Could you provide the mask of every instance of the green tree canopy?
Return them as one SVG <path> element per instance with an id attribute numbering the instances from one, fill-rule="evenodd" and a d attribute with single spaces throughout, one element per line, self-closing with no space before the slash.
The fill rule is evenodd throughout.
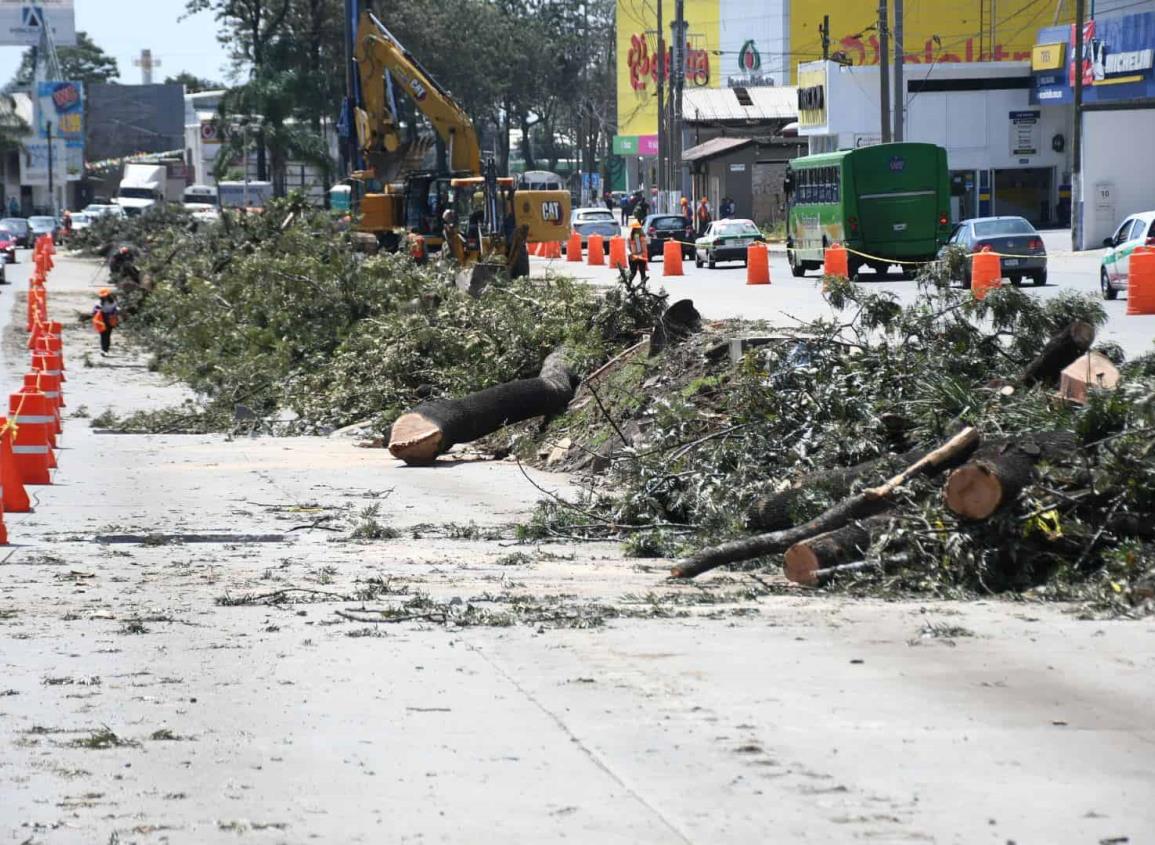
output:
<path id="1" fill-rule="evenodd" d="M 198 77 L 188 71 L 183 71 L 175 76 L 170 76 L 165 79 L 165 84 L 183 84 L 187 93 L 191 94 L 206 91 L 220 90 L 226 88 L 224 84 L 214 81 Z"/>
<path id="2" fill-rule="evenodd" d="M 77 44 L 73 46 L 57 47 L 57 53 L 60 64 L 62 79 L 70 81 L 80 81 L 87 84 L 108 82 L 118 80 L 120 72 L 116 59 L 109 55 L 90 38 L 86 32 L 80 31 L 77 35 Z M 8 86 L 8 90 L 17 90 L 26 89 L 31 86 L 34 75 L 33 60 L 34 50 L 30 48 L 24 52 L 20 64 L 13 79 Z"/>

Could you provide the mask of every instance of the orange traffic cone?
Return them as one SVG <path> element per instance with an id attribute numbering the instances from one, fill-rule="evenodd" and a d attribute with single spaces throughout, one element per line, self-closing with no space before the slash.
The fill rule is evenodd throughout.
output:
<path id="1" fill-rule="evenodd" d="M 681 245 L 677 240 L 666 240 L 663 246 L 663 276 L 680 276 L 684 275 L 682 259 L 682 250 Z"/>
<path id="2" fill-rule="evenodd" d="M 568 240 L 566 252 L 567 258 L 567 262 L 574 262 L 579 263 L 583 260 L 581 236 L 578 232 L 573 232 Z"/>
<path id="3" fill-rule="evenodd" d="M 768 257 L 768 250 L 765 244 L 759 243 L 752 243 L 747 248 L 747 285 L 771 285 Z"/>
<path id="4" fill-rule="evenodd" d="M 10 394 L 9 411 L 9 419 L 16 425 L 18 432 L 30 427 L 35 429 L 42 428 L 44 441 L 53 449 L 57 448 L 56 429 L 58 418 L 55 405 L 52 400 L 36 388 L 24 386 L 19 393 Z M 52 464 L 55 467 L 55 459 L 53 455 Z"/>
<path id="5" fill-rule="evenodd" d="M 22 513 L 32 511 L 31 503 L 17 467 L 12 449 L 13 433 L 5 418 L 0 418 L 0 486 L 3 510 L 7 512 Z"/>
<path id="6" fill-rule="evenodd" d="M 628 268 L 628 260 L 625 239 L 619 235 L 610 237 L 609 248 L 609 264 L 616 269 L 623 269 Z"/>
<path id="7" fill-rule="evenodd" d="M 589 266 L 602 266 L 605 264 L 604 243 L 603 237 L 599 234 L 590 234 L 587 243 L 587 262 Z"/>

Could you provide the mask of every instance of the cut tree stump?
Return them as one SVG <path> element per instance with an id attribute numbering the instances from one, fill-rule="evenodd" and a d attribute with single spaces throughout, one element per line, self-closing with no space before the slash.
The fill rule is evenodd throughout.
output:
<path id="1" fill-rule="evenodd" d="M 1050 386 L 1057 385 L 1061 371 L 1091 348 L 1095 338 L 1095 329 L 1093 325 L 1084 321 L 1073 321 L 1051 338 L 1040 353 L 1026 368 L 1022 377 L 1022 384 L 1027 387 L 1040 383 Z"/>
<path id="2" fill-rule="evenodd" d="M 388 448 L 393 455 L 409 464 L 427 464 L 457 443 L 467 443 L 492 433 L 507 425 L 540 416 L 562 413 L 573 398 L 578 379 L 569 366 L 566 349 L 558 349 L 545 359 L 539 377 L 506 383 L 457 399 L 440 399 L 424 403 L 398 418 L 392 427 Z"/>
<path id="3" fill-rule="evenodd" d="M 951 473 L 944 488 L 944 500 L 950 510 L 964 519 L 983 520 L 1017 499 L 1023 489 L 1034 480 L 1036 462 L 1067 459 L 1076 453 L 1080 445 L 1077 436 L 1070 432 L 1060 431 L 1020 435 L 1000 442 L 988 444 L 976 452 L 968 462 Z"/>
<path id="4" fill-rule="evenodd" d="M 898 488 L 916 476 L 936 473 L 960 463 L 975 450 L 980 439 L 977 429 L 967 427 L 942 446 L 926 455 L 878 487 L 870 488 L 842 501 L 807 523 L 787 529 L 729 542 L 703 550 L 677 564 L 671 571 L 671 576 L 677 578 L 691 578 L 722 565 L 782 552 L 797 543 L 823 533 L 835 530 L 853 521 L 876 515 L 892 506 L 891 497 Z"/>
<path id="5" fill-rule="evenodd" d="M 1120 373 L 1111 361 L 1100 353 L 1091 351 L 1068 364 L 1060 373 L 1059 394 L 1066 400 L 1080 404 L 1086 404 L 1089 390 L 1096 389 L 1112 390 L 1119 384 Z"/>
<path id="6" fill-rule="evenodd" d="M 860 560 L 871 545 L 875 536 L 885 530 L 892 522 L 887 516 L 878 516 L 849 524 L 843 527 L 799 542 L 787 549 L 784 555 L 784 571 L 788 580 L 806 586 L 817 586 L 820 582 L 819 572 Z"/>

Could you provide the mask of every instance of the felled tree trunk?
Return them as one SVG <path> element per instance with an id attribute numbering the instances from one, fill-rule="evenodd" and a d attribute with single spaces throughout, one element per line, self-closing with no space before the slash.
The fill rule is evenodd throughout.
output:
<path id="1" fill-rule="evenodd" d="M 964 519 L 983 520 L 1017 498 L 1023 488 L 1033 481 L 1036 462 L 1066 459 L 1079 449 L 1079 439 L 1071 432 L 1059 431 L 1020 435 L 1002 442 L 990 444 L 977 451 L 967 463 L 953 471 L 947 481 L 944 491 L 945 503 L 949 509 Z"/>
<path id="2" fill-rule="evenodd" d="M 538 377 L 506 383 L 457 399 L 442 399 L 426 402 L 403 415 L 393 424 L 388 448 L 392 454 L 410 464 L 428 463 L 457 443 L 466 443 L 490 434 L 507 425 L 540 416 L 562 413 L 573 398 L 579 379 L 570 368 L 566 350 L 560 348 L 547 357 Z"/>
<path id="3" fill-rule="evenodd" d="M 1050 339 L 1042 351 L 1026 368 L 1022 377 L 1023 386 L 1029 387 L 1039 383 L 1049 386 L 1057 386 L 1062 370 L 1086 352 L 1095 340 L 1095 329 L 1092 324 L 1082 321 L 1073 321 Z"/>
<path id="4" fill-rule="evenodd" d="M 670 572 L 674 578 L 690 578 L 719 566 L 784 551 L 796 543 L 842 527 L 850 522 L 879 514 L 891 506 L 891 496 L 900 486 L 916 476 L 935 473 L 962 462 L 977 446 L 980 438 L 977 430 L 968 427 L 943 445 L 914 463 L 879 487 L 870 488 L 840 502 L 819 516 L 799 526 L 726 543 L 700 552 L 678 563 Z"/>
<path id="5" fill-rule="evenodd" d="M 875 536 L 885 530 L 891 521 L 887 516 L 878 516 L 847 525 L 843 527 L 799 542 L 787 549 L 784 556 L 784 572 L 790 581 L 807 586 L 817 586 L 823 577 L 818 573 L 860 560 L 871 545 Z"/>

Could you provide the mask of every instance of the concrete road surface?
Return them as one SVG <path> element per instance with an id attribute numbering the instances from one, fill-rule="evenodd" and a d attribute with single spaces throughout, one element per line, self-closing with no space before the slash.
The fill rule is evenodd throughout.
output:
<path id="1" fill-rule="evenodd" d="M 543 843 L 725 843 L 816 842 L 1054 843 L 1145 842 L 1155 830 L 1152 709 L 1155 624 L 1081 620 L 1063 606 L 994 599 L 970 603 L 848 600 L 789 589 L 774 572 L 713 573 L 694 585 L 665 583 L 666 562 L 628 560 L 611 544 L 517 544 L 513 529 L 540 495 L 513 464 L 457 457 L 414 470 L 343 438 L 108 435 L 90 424 L 98 414 L 173 406 L 187 395 L 155 374 L 118 339 L 112 359 L 99 358 L 95 336 L 73 318 L 89 308 L 102 276 L 91 263 L 63 259 L 48 284 L 51 314 L 65 323 L 69 413 L 54 485 L 34 489 L 36 513 L 6 515 L 12 545 L 0 558 L 0 843 Z M 27 264 L 8 268 L 17 285 L 3 289 L 0 373 L 12 390 L 26 366 L 22 321 Z M 678 283 L 721 292 L 706 311 L 731 297 L 810 296 L 806 284 L 787 282 L 751 293 L 723 271 Z M 393 528 L 393 539 L 355 540 L 356 524 Z M 537 485 L 565 492 L 568 479 L 533 472 Z M 404 618 L 391 624 L 355 620 L 382 608 Z"/>
<path id="2" fill-rule="evenodd" d="M 799 279 L 792 277 L 783 246 L 772 246 L 770 260 L 771 286 L 746 286 L 746 270 L 741 263 L 719 264 L 716 269 L 696 268 L 692 259 L 684 262 L 684 277 L 663 277 L 663 262 L 659 259 L 651 265 L 652 276 L 676 298 L 690 297 L 704 316 L 715 319 L 740 318 L 789 323 L 791 317 L 807 321 L 830 313 L 817 288 L 819 270 Z M 1042 233 L 1049 255 L 1049 282 L 1043 287 L 1025 286 L 1025 290 L 1042 297 L 1053 297 L 1064 291 L 1078 291 L 1098 296 L 1101 250 L 1075 253 L 1070 251 L 1070 230 L 1054 230 Z M 1102 303 L 1110 318 L 1097 339 L 1118 342 L 1131 357 L 1151 350 L 1155 334 L 1155 316 L 1127 316 L 1126 294 L 1115 301 Z M 534 271 L 566 273 L 602 285 L 615 285 L 615 274 L 607 268 L 531 257 Z M 910 302 L 917 294 L 916 282 L 903 280 L 895 267 L 891 275 L 879 277 L 867 268 L 861 274 L 862 284 L 895 293 L 901 301 Z"/>

